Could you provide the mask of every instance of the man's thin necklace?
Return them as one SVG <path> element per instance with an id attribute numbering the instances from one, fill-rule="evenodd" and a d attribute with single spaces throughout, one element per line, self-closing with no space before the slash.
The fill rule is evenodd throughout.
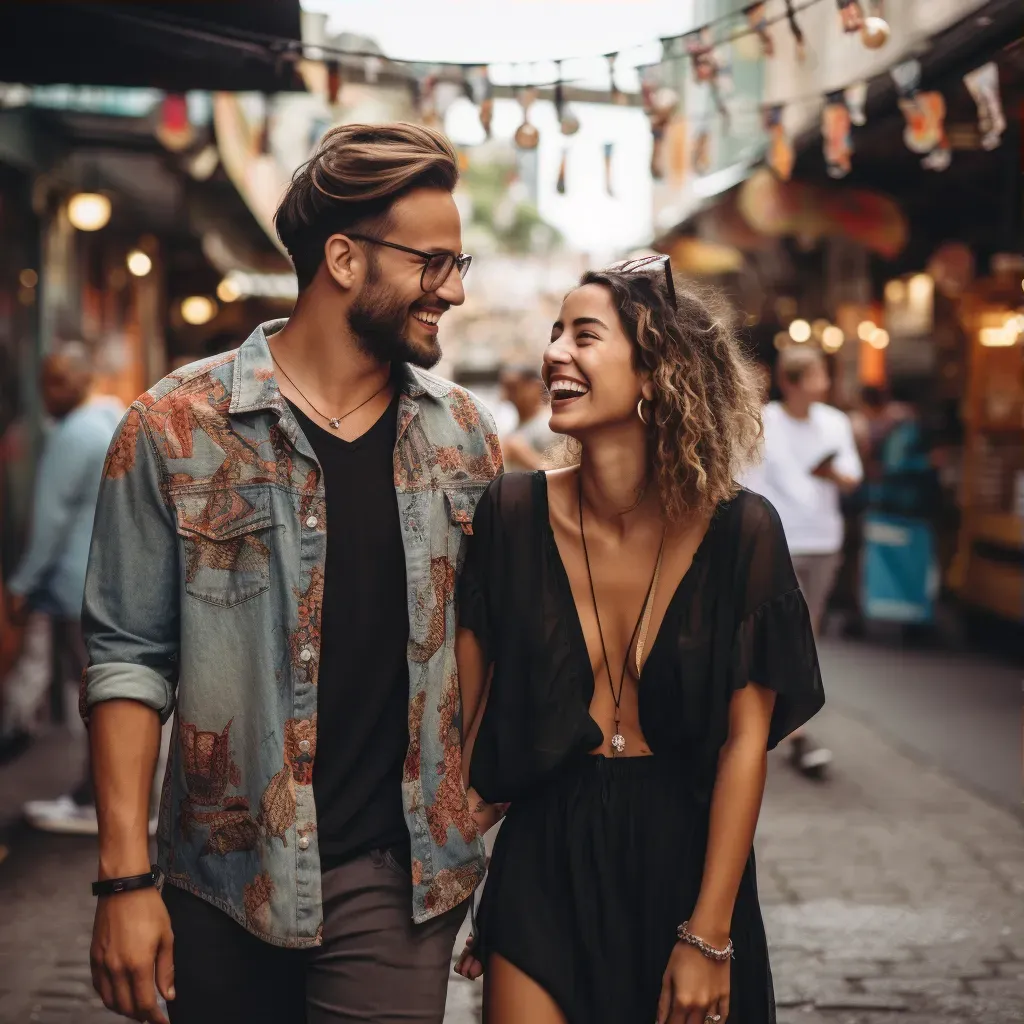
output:
<path id="1" fill-rule="evenodd" d="M 390 376 L 383 386 L 358 405 L 340 416 L 334 417 L 327 416 L 314 405 L 290 377 L 275 357 L 271 354 L 272 361 L 284 377 L 300 396 L 307 405 L 322 419 L 326 421 L 332 429 L 336 430 L 340 428 L 341 422 L 362 408 L 383 392 L 391 383 Z"/>

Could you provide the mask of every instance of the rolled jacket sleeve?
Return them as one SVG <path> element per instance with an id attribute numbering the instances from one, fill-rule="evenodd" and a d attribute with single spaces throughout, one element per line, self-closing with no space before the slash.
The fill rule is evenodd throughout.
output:
<path id="1" fill-rule="evenodd" d="M 163 469 L 142 408 L 137 402 L 121 422 L 107 457 L 98 501 L 85 590 L 83 626 L 90 662 L 83 679 L 81 709 L 84 719 L 98 702 L 116 699 L 132 699 L 155 709 L 165 721 L 173 711 L 179 648 L 179 557 L 174 517 L 164 497 Z"/>

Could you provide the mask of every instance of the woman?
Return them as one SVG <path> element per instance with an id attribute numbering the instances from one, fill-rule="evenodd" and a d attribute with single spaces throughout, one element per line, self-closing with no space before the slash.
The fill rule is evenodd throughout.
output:
<path id="1" fill-rule="evenodd" d="M 722 317 L 691 291 L 675 292 L 667 259 L 654 258 L 586 276 L 563 304 L 543 363 L 552 399 L 551 429 L 575 439 L 581 449 L 580 465 L 547 473 L 509 474 L 493 482 L 479 504 L 461 586 L 457 656 L 468 729 L 464 760 L 481 829 L 511 804 L 494 849 L 474 946 L 461 957 L 459 972 L 474 978 L 486 966 L 485 1017 L 489 1024 L 703 1023 L 764 1024 L 775 1019 L 772 989 L 751 848 L 765 781 L 766 751 L 822 707 L 823 696 L 811 628 L 777 515 L 766 501 L 733 485 L 733 472 L 753 451 L 759 432 L 760 387 Z"/>

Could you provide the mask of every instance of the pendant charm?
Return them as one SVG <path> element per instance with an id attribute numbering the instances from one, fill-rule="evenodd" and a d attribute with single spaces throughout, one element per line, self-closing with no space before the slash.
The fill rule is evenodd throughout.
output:
<path id="1" fill-rule="evenodd" d="M 626 741 L 624 736 L 617 732 L 616 731 L 611 740 L 611 744 L 613 749 L 617 754 L 621 754 L 625 749 L 626 745 Z"/>
<path id="2" fill-rule="evenodd" d="M 332 418 L 328 420 L 331 428 L 336 430 L 340 428 L 340 418 Z"/>

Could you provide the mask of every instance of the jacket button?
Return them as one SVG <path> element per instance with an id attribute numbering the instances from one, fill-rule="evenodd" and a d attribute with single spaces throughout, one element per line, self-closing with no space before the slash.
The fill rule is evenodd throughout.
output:
<path id="1" fill-rule="evenodd" d="M 318 520 L 316 516 L 310 515 L 305 521 L 305 525 L 310 529 L 315 529 L 318 524 Z"/>
<path id="2" fill-rule="evenodd" d="M 311 748 L 311 744 L 309 740 L 304 739 L 299 742 L 299 750 L 304 753 L 308 752 Z"/>
<path id="3" fill-rule="evenodd" d="M 298 847 L 302 850 L 307 850 L 311 842 L 307 836 L 301 836 L 298 841 Z"/>
<path id="4" fill-rule="evenodd" d="M 309 662 L 313 656 L 311 651 L 307 647 L 301 651 L 300 656 L 301 661 L 305 662 Z"/>

